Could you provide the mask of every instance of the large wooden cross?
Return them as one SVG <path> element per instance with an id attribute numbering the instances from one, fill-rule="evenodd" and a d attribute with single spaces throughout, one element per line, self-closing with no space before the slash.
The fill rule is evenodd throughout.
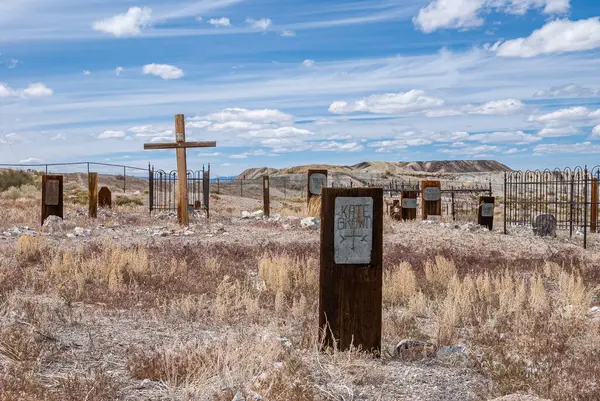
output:
<path id="1" fill-rule="evenodd" d="M 185 142 L 185 121 L 183 113 L 175 115 L 175 132 L 176 142 L 162 143 L 148 143 L 144 144 L 144 150 L 172 149 L 176 149 L 176 153 L 178 177 L 178 215 L 179 223 L 183 226 L 187 226 L 189 223 L 188 200 L 187 172 L 186 153 L 186 148 L 197 148 L 216 147 L 216 141 L 204 142 Z"/>

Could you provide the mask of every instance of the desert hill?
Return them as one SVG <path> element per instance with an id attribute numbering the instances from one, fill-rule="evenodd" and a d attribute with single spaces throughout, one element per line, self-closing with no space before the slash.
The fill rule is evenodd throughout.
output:
<path id="1" fill-rule="evenodd" d="M 306 165 L 280 169 L 264 168 L 251 168 L 244 171 L 239 176 L 248 179 L 254 179 L 262 177 L 263 175 L 280 176 L 287 175 L 304 174 L 310 169 L 326 169 L 331 173 L 354 174 L 364 174 L 393 177 L 397 176 L 410 175 L 413 173 L 436 174 L 461 174 L 484 173 L 498 173 L 512 170 L 507 166 L 494 160 L 453 160 L 449 161 L 383 162 L 378 161 L 372 162 L 362 162 L 354 165 L 346 166 L 329 165 L 323 164 Z"/>

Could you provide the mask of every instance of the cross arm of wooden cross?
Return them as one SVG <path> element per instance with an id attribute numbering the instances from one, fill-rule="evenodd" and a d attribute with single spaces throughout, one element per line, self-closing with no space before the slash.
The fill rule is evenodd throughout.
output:
<path id="1" fill-rule="evenodd" d="M 204 142 L 181 142 L 159 143 L 148 143 L 144 144 L 144 150 L 172 149 L 200 148 L 216 147 L 216 141 L 206 141 Z"/>

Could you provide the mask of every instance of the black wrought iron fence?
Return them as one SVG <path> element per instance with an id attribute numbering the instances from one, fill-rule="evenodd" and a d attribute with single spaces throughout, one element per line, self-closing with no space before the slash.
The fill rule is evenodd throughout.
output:
<path id="1" fill-rule="evenodd" d="M 156 170 L 151 166 L 149 173 L 149 204 L 150 214 L 154 211 L 176 211 L 178 207 L 178 176 L 177 171 L 173 170 L 168 172 L 160 169 Z M 207 169 L 203 166 L 202 170 L 187 170 L 188 194 L 188 203 L 195 209 L 208 211 L 210 198 L 209 196 L 210 186 L 210 164 Z"/>
<path id="2" fill-rule="evenodd" d="M 548 214 L 555 217 L 557 229 L 568 230 L 570 237 L 578 233 L 583 235 L 584 247 L 587 247 L 588 232 L 597 233 L 599 194 L 600 166 L 596 166 L 589 170 L 587 166 L 579 167 L 572 168 L 550 170 L 520 171 L 505 173 L 504 192 L 505 196 L 504 209 L 504 232 L 507 233 L 507 226 L 514 225 L 531 227 L 534 223 L 534 219 L 541 214 Z"/>

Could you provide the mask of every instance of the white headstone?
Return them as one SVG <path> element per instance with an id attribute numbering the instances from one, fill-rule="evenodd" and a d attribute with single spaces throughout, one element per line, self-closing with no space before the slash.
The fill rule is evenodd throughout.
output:
<path id="1" fill-rule="evenodd" d="M 319 173 L 315 173 L 317 174 L 312 174 L 310 177 L 310 190 L 311 194 L 316 195 L 321 195 L 322 193 L 322 188 L 327 186 L 327 178 L 325 174 Z"/>
<path id="2" fill-rule="evenodd" d="M 335 203 L 334 232 L 334 260 L 336 264 L 371 264 L 373 235 L 373 198 L 369 197 L 337 197 Z"/>
<path id="3" fill-rule="evenodd" d="M 417 207 L 417 199 L 415 198 L 406 198 L 402 199 L 402 208 L 409 209 L 416 209 Z"/>
<path id="4" fill-rule="evenodd" d="M 423 192 L 423 196 L 425 201 L 439 201 L 441 198 L 441 189 L 438 187 L 426 187 Z"/>

